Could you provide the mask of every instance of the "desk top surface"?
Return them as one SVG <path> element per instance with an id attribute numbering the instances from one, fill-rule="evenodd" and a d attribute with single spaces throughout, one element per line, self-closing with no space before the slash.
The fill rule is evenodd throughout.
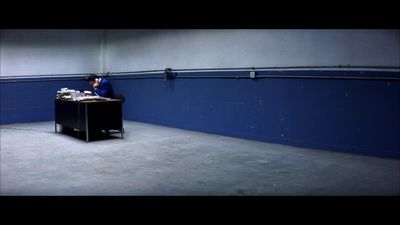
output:
<path id="1" fill-rule="evenodd" d="M 66 102 L 70 102 L 82 104 L 93 103 L 101 103 L 118 102 L 123 102 L 119 99 L 90 99 L 77 101 L 69 99 L 54 99 L 57 101 Z"/>

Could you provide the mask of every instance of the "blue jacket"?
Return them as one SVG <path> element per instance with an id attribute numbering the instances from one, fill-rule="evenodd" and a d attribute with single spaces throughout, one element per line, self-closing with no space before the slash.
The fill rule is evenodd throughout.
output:
<path id="1" fill-rule="evenodd" d="M 100 96 L 110 98 L 114 98 L 114 92 L 111 83 L 107 80 L 103 78 L 101 78 L 99 85 L 95 91 L 96 94 Z"/>

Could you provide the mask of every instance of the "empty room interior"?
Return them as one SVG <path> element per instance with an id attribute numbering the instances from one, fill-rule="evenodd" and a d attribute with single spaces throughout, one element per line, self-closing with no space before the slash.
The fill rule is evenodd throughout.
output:
<path id="1" fill-rule="evenodd" d="M 5 196 L 400 196 L 400 30 L 396 29 L 1 29 L 0 34 L 0 164 L 0 195 Z M 107 84 L 114 94 L 105 95 L 100 91 Z"/>

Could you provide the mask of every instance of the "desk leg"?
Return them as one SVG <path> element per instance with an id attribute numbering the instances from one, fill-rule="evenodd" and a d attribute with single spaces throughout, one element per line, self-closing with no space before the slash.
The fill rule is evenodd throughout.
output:
<path id="1" fill-rule="evenodd" d="M 57 133 L 57 123 L 55 121 L 55 133 Z"/>
<path id="2" fill-rule="evenodd" d="M 87 109 L 88 111 L 87 106 L 87 104 L 85 104 L 85 114 L 86 128 L 86 142 L 89 142 L 89 135 L 88 120 L 88 114 Z"/>
<path id="3" fill-rule="evenodd" d="M 122 103 L 121 106 L 121 138 L 123 138 L 124 129 L 123 124 L 122 111 Z"/>

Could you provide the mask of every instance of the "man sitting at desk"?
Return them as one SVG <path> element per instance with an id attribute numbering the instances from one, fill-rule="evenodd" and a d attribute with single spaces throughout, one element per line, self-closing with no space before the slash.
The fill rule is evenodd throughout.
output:
<path id="1" fill-rule="evenodd" d="M 107 79 L 98 77 L 96 74 L 91 74 L 87 79 L 90 85 L 93 87 L 95 94 L 103 97 L 110 98 L 114 98 L 114 92 L 111 84 Z"/>

